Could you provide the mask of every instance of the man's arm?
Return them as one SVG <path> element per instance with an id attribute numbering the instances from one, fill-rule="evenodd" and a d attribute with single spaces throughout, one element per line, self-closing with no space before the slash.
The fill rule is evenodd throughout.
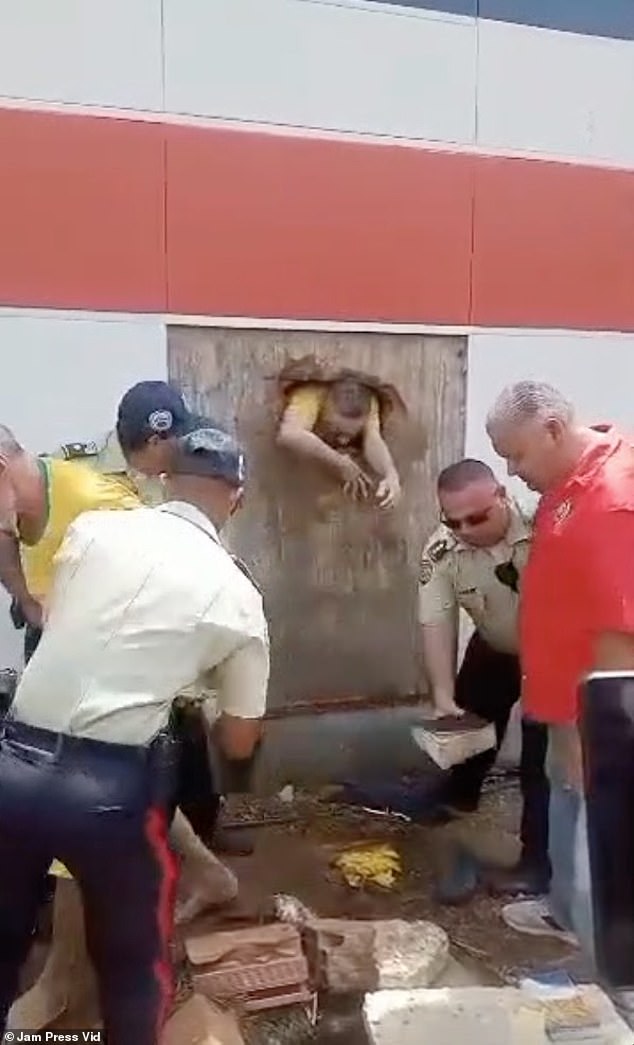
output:
<path id="1" fill-rule="evenodd" d="M 420 567 L 418 589 L 418 618 L 421 625 L 421 640 L 425 671 L 430 684 L 434 704 L 439 713 L 458 715 L 463 713 L 455 703 L 455 684 L 457 641 L 457 619 L 458 609 L 453 586 L 446 561 L 434 562 L 424 551 Z"/>
<path id="2" fill-rule="evenodd" d="M 381 508 L 392 508 L 400 498 L 401 490 L 399 477 L 390 451 L 381 432 L 378 402 L 374 397 L 372 407 L 364 432 L 364 456 L 370 466 L 381 479 L 376 495 Z"/>
<path id="3" fill-rule="evenodd" d="M 421 627 L 422 648 L 425 670 L 430 683 L 434 705 L 440 714 L 462 715 L 462 711 L 455 703 L 455 669 L 457 650 L 456 628 L 451 620 L 444 620 L 436 624 L 426 624 Z"/>
<path id="4" fill-rule="evenodd" d="M 42 607 L 29 593 L 21 562 L 19 541 L 15 535 L 6 531 L 0 531 L 0 581 L 10 596 L 18 603 L 27 622 L 34 627 L 40 627 L 42 620 Z"/>
<path id="5" fill-rule="evenodd" d="M 587 573 L 588 587 L 587 600 L 595 637 L 593 663 L 594 670 L 626 671 L 634 669 L 634 571 L 633 560 L 634 538 L 634 509 L 621 509 L 607 512 L 598 520 L 596 529 L 591 535 L 591 546 L 587 550 L 583 567 Z"/>
<path id="6" fill-rule="evenodd" d="M 217 691 L 219 717 L 215 725 L 215 732 L 222 753 L 230 760 L 243 761 L 252 757 L 262 736 L 262 721 L 266 708 L 266 701 L 269 673 L 269 658 L 268 643 L 264 636 L 260 638 L 251 638 L 228 656 L 213 672 L 213 687 Z"/>

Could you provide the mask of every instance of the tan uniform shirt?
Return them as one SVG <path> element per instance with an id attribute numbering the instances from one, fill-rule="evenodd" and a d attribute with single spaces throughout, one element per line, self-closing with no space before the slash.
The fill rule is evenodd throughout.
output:
<path id="1" fill-rule="evenodd" d="M 155 506 L 163 502 L 165 498 L 160 480 L 148 478 L 129 468 L 120 447 L 116 431 L 112 430 L 102 439 L 83 442 L 75 442 L 64 444 L 51 456 L 71 460 L 80 460 L 103 474 L 128 477 L 131 485 L 145 505 Z"/>
<path id="2" fill-rule="evenodd" d="M 269 668 L 268 635 L 260 593 L 224 549 L 212 524 L 193 506 L 176 501 L 161 507 L 82 513 L 70 527 L 58 553 L 46 627 L 36 654 L 24 671 L 13 705 L 13 715 L 20 721 L 49 730 L 123 744 L 146 745 L 166 725 L 175 695 L 196 691 L 195 681 L 206 676 L 217 694 L 218 712 L 237 717 L 258 719 L 264 715 Z"/>
<path id="3" fill-rule="evenodd" d="M 516 569 L 519 583 L 528 558 L 531 536 L 531 518 L 513 501 L 510 527 L 503 541 L 491 548 L 474 548 L 462 542 L 458 536 L 442 524 L 435 532 L 425 547 L 421 562 L 418 591 L 418 617 L 421 625 L 436 625 L 444 621 L 455 622 L 457 607 L 465 610 L 483 639 L 499 652 L 518 653 L 518 618 L 519 596 L 509 583 L 504 583 L 496 574 L 496 567 L 507 567 L 498 572 L 508 579 L 509 563 Z"/>

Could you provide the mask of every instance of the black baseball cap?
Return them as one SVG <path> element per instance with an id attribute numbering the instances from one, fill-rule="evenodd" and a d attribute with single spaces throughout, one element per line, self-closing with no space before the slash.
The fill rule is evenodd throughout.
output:
<path id="1" fill-rule="evenodd" d="M 149 439 L 153 434 L 164 438 L 183 435 L 191 426 L 190 413 L 180 392 L 173 386 L 163 381 L 155 380 L 138 382 L 128 390 L 119 403 L 117 419 L 117 432 L 123 445 L 134 445 Z"/>
<path id="2" fill-rule="evenodd" d="M 220 479 L 237 488 L 243 486 L 246 478 L 246 465 L 244 453 L 232 435 L 215 427 L 210 421 L 206 427 L 199 427 L 179 438 L 171 470 L 172 474 L 191 475 Z"/>

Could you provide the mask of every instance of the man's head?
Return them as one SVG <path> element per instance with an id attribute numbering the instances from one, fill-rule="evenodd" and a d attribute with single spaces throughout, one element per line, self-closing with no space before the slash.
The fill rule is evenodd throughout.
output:
<path id="1" fill-rule="evenodd" d="M 0 530 L 15 532 L 17 520 L 24 507 L 29 507 L 29 497 L 32 486 L 31 479 L 33 475 L 35 463 L 30 455 L 25 452 L 10 429 L 0 424 Z"/>
<path id="2" fill-rule="evenodd" d="M 531 490 L 542 493 L 557 485 L 573 469 L 578 451 L 578 430 L 575 426 L 574 408 L 565 396 L 547 383 L 534 381 L 522 381 L 504 389 L 491 408 L 487 420 L 487 431 L 496 452 L 506 460 L 509 475 L 521 478 Z"/>
<path id="3" fill-rule="evenodd" d="M 500 485 L 491 469 L 484 462 L 474 459 L 464 459 L 444 469 L 438 479 L 438 495 L 444 523 L 464 542 L 475 547 L 491 547 L 503 540 L 509 527 L 510 517 L 508 502 L 505 489 Z"/>
<path id="4" fill-rule="evenodd" d="M 190 415 L 182 396 L 174 387 L 162 381 L 143 381 L 135 385 L 126 392 L 119 405 L 116 428 L 121 449 L 128 464 L 137 471 L 149 476 L 156 476 L 169 471 L 176 440 L 191 428 Z"/>
<path id="5" fill-rule="evenodd" d="M 246 477 L 245 460 L 244 454 L 234 438 L 208 421 L 203 427 L 199 427 L 180 438 L 176 443 L 169 472 L 166 479 L 170 497 L 193 504 L 200 508 L 220 530 L 241 504 Z"/>
<path id="6" fill-rule="evenodd" d="M 329 426 L 345 436 L 352 438 L 358 436 L 363 429 L 371 410 L 373 391 L 354 377 L 345 375 L 328 386 L 323 412 L 323 418 Z"/>

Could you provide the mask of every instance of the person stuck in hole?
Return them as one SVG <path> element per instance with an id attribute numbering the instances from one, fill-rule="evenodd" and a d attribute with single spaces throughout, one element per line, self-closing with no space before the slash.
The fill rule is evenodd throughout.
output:
<path id="1" fill-rule="evenodd" d="M 365 499 L 373 495 L 380 508 L 389 509 L 396 505 L 401 495 L 400 479 L 391 454 L 381 430 L 381 407 L 379 394 L 352 373 L 344 372 L 332 381 L 307 381 L 291 385 L 286 394 L 286 404 L 278 430 L 277 444 L 303 458 L 321 464 L 341 482 L 345 494 L 356 499 Z M 366 464 L 376 479 L 364 469 Z"/>

